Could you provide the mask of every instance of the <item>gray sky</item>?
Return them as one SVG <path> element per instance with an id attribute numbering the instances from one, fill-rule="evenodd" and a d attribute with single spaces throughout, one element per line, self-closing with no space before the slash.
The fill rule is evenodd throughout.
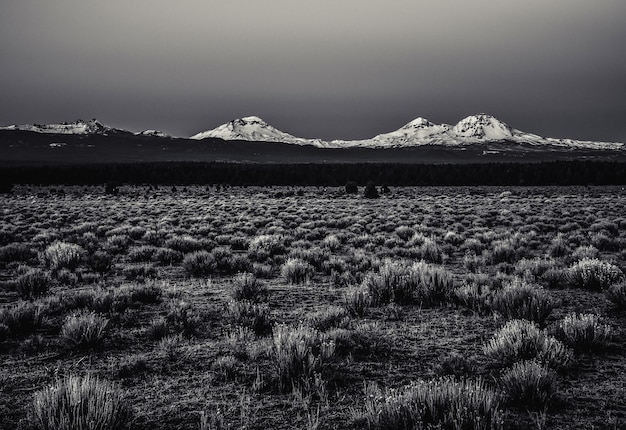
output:
<path id="1" fill-rule="evenodd" d="M 367 137 L 396 129 L 419 115 L 438 123 L 455 123 L 466 115 L 483 112 L 492 114 L 515 128 L 552 137 L 626 141 L 626 0 L 380 0 L 232 0 L 226 1 L 172 0 L 0 0 L 0 124 L 49 123 L 96 117 L 108 125 L 135 130 L 154 128 L 183 137 L 214 127 L 236 117 L 258 115 L 281 130 L 303 137 L 350 139 Z"/>

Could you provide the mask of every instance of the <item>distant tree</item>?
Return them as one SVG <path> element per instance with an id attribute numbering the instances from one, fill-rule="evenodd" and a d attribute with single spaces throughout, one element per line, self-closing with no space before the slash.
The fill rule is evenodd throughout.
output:
<path id="1" fill-rule="evenodd" d="M 357 182 L 351 181 L 345 185 L 345 192 L 348 194 L 357 194 L 358 192 L 358 187 L 356 183 Z"/>
<path id="2" fill-rule="evenodd" d="M 379 197 L 379 193 L 374 183 L 370 181 L 367 184 L 364 191 L 364 197 L 369 198 L 377 198 Z"/>

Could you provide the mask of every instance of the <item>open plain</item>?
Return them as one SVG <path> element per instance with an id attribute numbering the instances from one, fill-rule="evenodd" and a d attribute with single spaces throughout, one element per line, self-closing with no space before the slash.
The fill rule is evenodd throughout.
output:
<path id="1" fill-rule="evenodd" d="M 351 195 L 342 187 L 303 187 L 125 186 L 109 190 L 93 186 L 15 186 L 12 193 L 0 196 L 0 428 L 42 428 L 59 417 L 63 389 L 85 398 L 74 413 L 108 415 L 108 428 L 161 429 L 423 428 L 470 429 L 617 429 L 626 427 L 626 193 L 622 187 L 395 187 L 376 198 L 364 198 L 362 187 Z"/>

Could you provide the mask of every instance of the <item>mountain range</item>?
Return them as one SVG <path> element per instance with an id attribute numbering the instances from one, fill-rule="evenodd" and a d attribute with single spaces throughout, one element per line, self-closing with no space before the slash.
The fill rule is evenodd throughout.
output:
<path id="1" fill-rule="evenodd" d="M 355 140 L 330 140 L 300 138 L 276 129 L 257 116 L 250 116 L 233 120 L 210 130 L 198 133 L 188 138 L 192 140 L 219 139 L 226 141 L 271 142 L 330 149 L 364 148 L 373 149 L 416 148 L 425 146 L 463 149 L 464 147 L 484 144 L 487 150 L 492 143 L 515 145 L 553 151 L 582 149 L 587 150 L 604 150 L 621 151 L 626 149 L 624 143 L 612 142 L 603 142 L 548 138 L 514 129 L 496 118 L 485 114 L 467 116 L 455 125 L 435 124 L 422 117 L 417 118 L 397 130 L 375 136 L 369 139 Z M 41 125 L 37 124 L 13 125 L 0 128 L 6 131 L 25 131 L 48 134 L 90 136 L 134 135 L 156 138 L 172 138 L 165 133 L 155 130 L 147 130 L 136 133 L 104 125 L 96 119 L 88 121 L 79 120 L 71 123 Z"/>

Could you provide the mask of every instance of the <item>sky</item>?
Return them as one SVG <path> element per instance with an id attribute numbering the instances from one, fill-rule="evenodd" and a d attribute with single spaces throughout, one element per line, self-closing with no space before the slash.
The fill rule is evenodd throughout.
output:
<path id="1" fill-rule="evenodd" d="M 189 136 L 242 116 L 257 115 L 281 130 L 300 137 L 330 139 L 361 139 L 397 129 L 419 115 L 437 123 L 454 124 L 470 114 L 487 113 L 518 129 L 550 137 L 626 142 L 626 0 L 315 0 L 231 0 L 227 1 L 183 0 L 177 2 L 161 0 L 0 0 L 0 125 L 70 121 L 95 118 L 108 125 L 134 131 L 159 129 L 175 136 Z"/>

